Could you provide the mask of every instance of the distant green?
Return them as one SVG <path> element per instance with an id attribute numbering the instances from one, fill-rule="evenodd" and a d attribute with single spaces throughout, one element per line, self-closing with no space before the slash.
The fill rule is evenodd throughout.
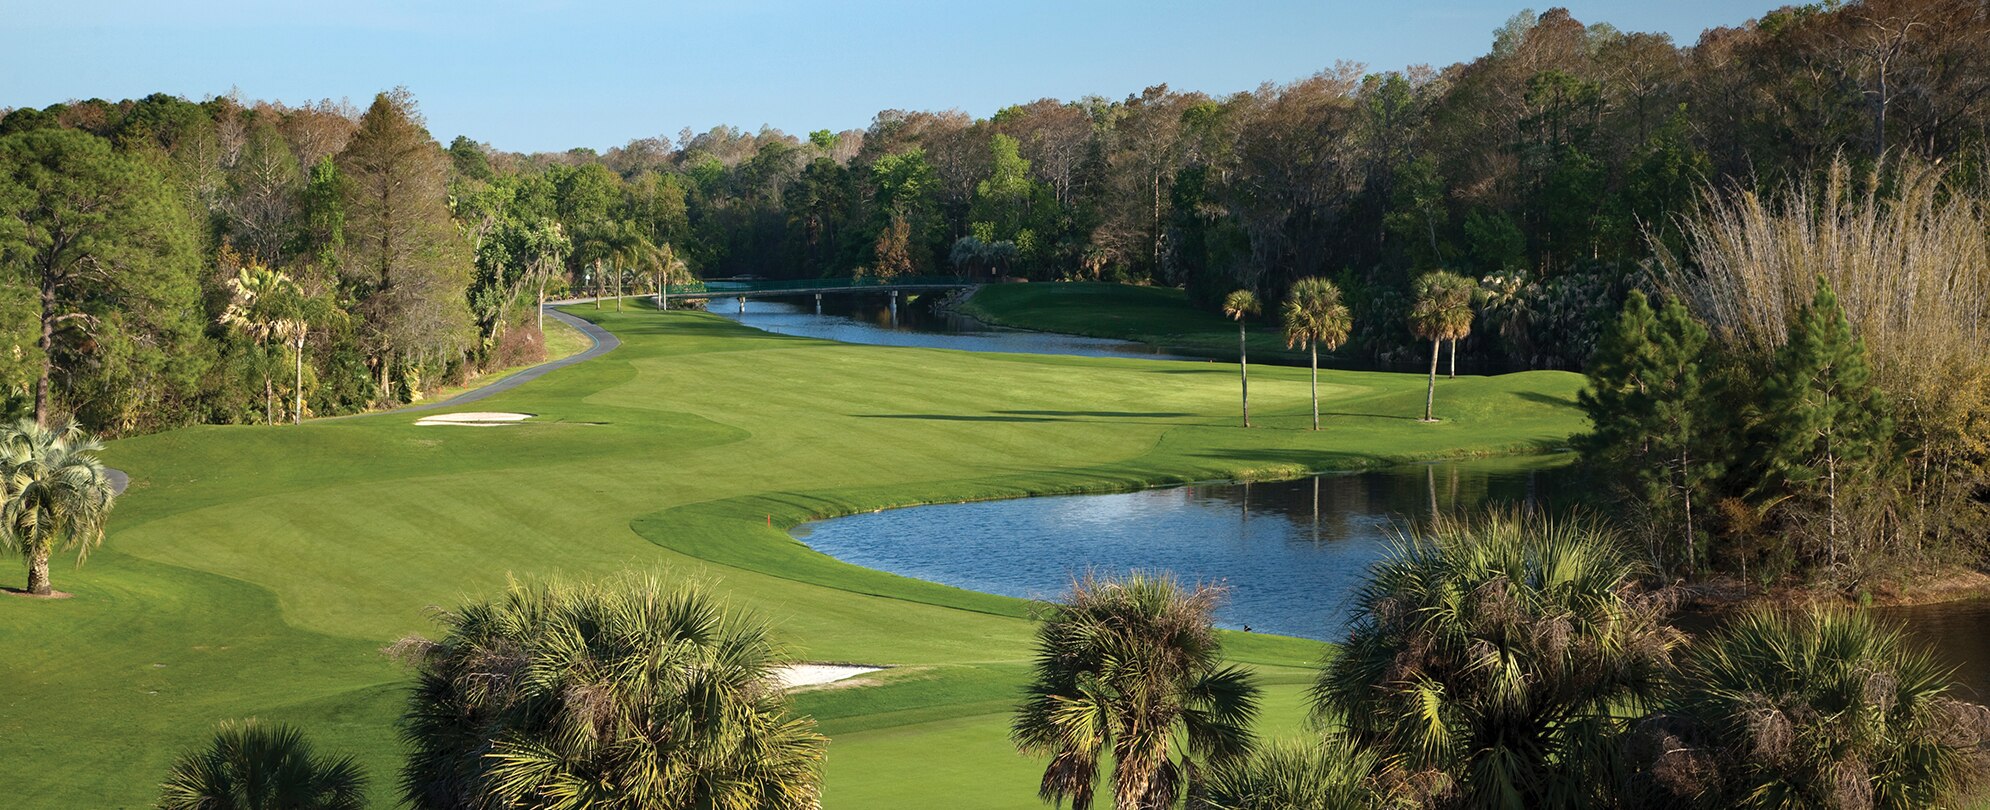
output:
<path id="1" fill-rule="evenodd" d="M 961 307 L 962 312 L 985 322 L 1008 327 L 1150 343 L 1180 355 L 1235 360 L 1237 349 L 1237 325 L 1216 310 L 1193 306 L 1182 289 L 1097 282 L 995 284 L 983 286 Z M 1288 349 L 1280 331 L 1275 300 L 1266 302 L 1263 313 L 1246 319 L 1252 362 L 1273 361 L 1288 364 L 1305 364 L 1304 349 Z M 1336 365 L 1329 353 L 1322 352 L 1322 367 Z"/>
<path id="2" fill-rule="evenodd" d="M 830 737 L 826 793 L 828 807 L 1034 807 L 1039 764 L 1016 754 L 1005 733 L 1030 657 L 1026 602 L 925 583 L 840 563 L 793 541 L 783 529 L 805 519 L 904 505 L 1238 477 L 1267 478 L 1420 459 L 1554 448 L 1580 427 L 1573 373 L 1543 372 L 1439 381 L 1448 421 L 1421 425 L 1422 376 L 1323 371 L 1323 432 L 1307 432 L 1305 370 L 1253 370 L 1253 430 L 1236 427 L 1235 365 L 855 346 L 759 332 L 705 313 L 572 309 L 624 338 L 619 349 L 463 409 L 532 412 L 534 420 L 511 427 L 420 427 L 405 413 L 286 426 L 206 426 L 117 441 L 104 456 L 135 479 L 112 515 L 110 537 L 85 568 L 57 572 L 68 601 L 0 597 L 0 778 L 14 807 L 149 807 L 175 755 L 208 740 L 221 720 L 252 717 L 302 726 L 322 751 L 355 752 L 380 787 L 394 784 L 401 752 L 393 729 L 410 677 L 379 650 L 407 633 L 437 634 L 428 609 L 498 592 L 510 576 L 595 576 L 635 568 L 702 580 L 771 621 L 792 653 L 806 660 L 894 665 L 872 685 L 805 692 L 798 701 Z M 1265 732 L 1296 733 L 1304 716 L 1303 693 L 1324 646 L 1305 640 L 1231 633 L 1224 648 L 1266 683 Z M 1234 342 L 1234 327 L 1211 314 L 1212 330 Z"/>

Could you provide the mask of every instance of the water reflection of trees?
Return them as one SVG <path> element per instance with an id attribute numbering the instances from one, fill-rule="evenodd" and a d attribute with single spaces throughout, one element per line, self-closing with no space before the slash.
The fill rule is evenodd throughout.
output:
<path id="1" fill-rule="evenodd" d="M 1240 522 L 1247 522 L 1254 516 L 1279 515 L 1294 526 L 1292 539 L 1331 542 L 1357 537 L 1369 537 L 1386 524 L 1426 519 L 1437 513 L 1453 514 L 1495 504 L 1542 508 L 1556 507 L 1562 503 L 1560 482 L 1568 477 L 1567 467 L 1492 469 L 1467 463 L 1442 463 L 1353 474 L 1329 474 L 1291 481 L 1200 485 L 1183 491 L 1185 497 L 1226 502 L 1237 510 Z"/>

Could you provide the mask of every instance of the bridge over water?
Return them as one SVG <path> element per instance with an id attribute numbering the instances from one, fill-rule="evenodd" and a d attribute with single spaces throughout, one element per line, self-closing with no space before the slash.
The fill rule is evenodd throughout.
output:
<path id="1" fill-rule="evenodd" d="M 736 298 L 743 304 L 746 298 L 757 297 L 815 295 L 819 311 L 821 295 L 832 293 L 885 293 L 892 297 L 895 310 L 898 293 L 956 289 L 972 286 L 981 282 L 962 276 L 901 276 L 889 279 L 874 278 L 772 279 L 730 278 L 701 280 L 666 285 L 661 302 L 667 309 L 669 300 Z"/>

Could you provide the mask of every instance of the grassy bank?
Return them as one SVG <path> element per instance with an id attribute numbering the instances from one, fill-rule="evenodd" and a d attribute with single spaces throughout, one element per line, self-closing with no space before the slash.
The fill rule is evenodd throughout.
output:
<path id="1" fill-rule="evenodd" d="M 962 312 L 985 322 L 1015 328 L 1143 342 L 1162 347 L 1175 354 L 1235 360 L 1238 346 L 1237 324 L 1215 312 L 1192 306 L 1181 289 L 1092 282 L 995 284 L 982 287 L 960 308 Z M 1288 364 L 1305 364 L 1305 351 L 1287 349 L 1274 312 L 1265 312 L 1246 321 L 1251 358 Z M 1331 358 L 1322 357 L 1322 365 L 1332 365 Z"/>
<path id="2" fill-rule="evenodd" d="M 225 719 L 251 716 L 306 725 L 324 748 L 357 752 L 374 777 L 376 805 L 391 806 L 400 752 L 393 731 L 406 676 L 378 650 L 403 634 L 433 631 L 426 608 L 497 590 L 509 576 L 594 576 L 636 567 L 703 579 L 768 619 L 799 658 L 893 665 L 873 685 L 805 693 L 799 701 L 832 737 L 826 799 L 828 807 L 1034 807 L 1038 763 L 1017 756 L 1006 741 L 1007 716 L 1029 662 L 1027 604 L 849 566 L 810 551 L 782 530 L 802 519 L 910 504 L 1341 468 L 1555 446 L 1578 427 L 1575 375 L 1547 372 L 1439 381 L 1440 425 L 1421 424 L 1421 376 L 1335 372 L 1322 376 L 1326 431 L 1306 432 L 1304 370 L 1272 368 L 1253 376 L 1255 430 L 1235 428 L 1235 366 L 852 346 L 762 333 L 704 313 L 575 309 L 624 338 L 620 349 L 465 408 L 535 413 L 530 423 L 500 428 L 420 427 L 405 413 L 277 427 L 199 427 L 116 442 L 106 459 L 134 476 L 105 545 L 82 570 L 57 565 L 56 586 L 76 596 L 59 602 L 0 597 L 0 738 L 8 741 L 0 772 L 15 807 L 146 807 L 171 758 Z M 1270 682 L 1266 732 L 1295 731 L 1300 721 L 1303 685 L 1323 647 L 1303 640 L 1231 634 L 1229 650 Z"/>

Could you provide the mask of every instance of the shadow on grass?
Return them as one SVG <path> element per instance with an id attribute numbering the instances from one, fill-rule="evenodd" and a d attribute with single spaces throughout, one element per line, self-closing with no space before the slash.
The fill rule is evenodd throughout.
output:
<path id="1" fill-rule="evenodd" d="M 1146 412 L 1124 411 L 1087 411 L 1065 410 L 996 410 L 996 414 L 1039 416 L 1054 416 L 1071 417 L 1075 416 L 1117 418 L 1159 418 L 1195 416 L 1197 414 L 1186 412 Z"/>
<path id="2" fill-rule="evenodd" d="M 1579 404 L 1574 396 L 1566 397 L 1555 396 L 1535 391 L 1519 391 L 1516 395 L 1521 399 L 1526 401 L 1564 407 L 1575 407 Z"/>
<path id="3" fill-rule="evenodd" d="M 1246 448 L 1220 448 L 1193 454 L 1197 457 L 1218 460 L 1232 465 L 1247 466 L 1267 464 L 1281 464 L 1301 468 L 1311 472 L 1350 471 L 1400 465 L 1405 461 L 1377 454 L 1351 452 L 1343 450 L 1275 450 L 1259 447 Z"/>
<path id="4" fill-rule="evenodd" d="M 987 415 L 982 416 L 955 414 L 853 414 L 859 418 L 971 422 L 1043 423 L 1077 421 L 1072 419 L 1063 418 Z"/>
<path id="5" fill-rule="evenodd" d="M 1315 472 L 1352 471 L 1437 462 L 1452 462 L 1491 456 L 1520 456 L 1560 452 L 1566 449 L 1566 440 L 1533 440 L 1517 442 L 1502 448 L 1487 448 L 1481 453 L 1451 454 L 1415 454 L 1399 456 L 1338 450 L 1277 450 L 1260 447 L 1240 448 L 1218 448 L 1192 454 L 1198 457 L 1242 465 L 1267 462 L 1290 464 Z M 1330 435 L 1334 431 L 1330 428 L 1322 432 Z"/>
<path id="6" fill-rule="evenodd" d="M 1399 414 L 1351 414 L 1337 410 L 1321 410 L 1318 418 L 1327 418 L 1327 416 L 1343 416 L 1357 420 L 1397 420 L 1397 422 L 1417 422 L 1417 416 L 1399 416 Z M 1325 430 L 1334 430 L 1329 426 L 1325 426 Z"/>
<path id="7" fill-rule="evenodd" d="M 851 414 L 856 418 L 918 420 L 987 423 L 1054 423 L 1058 422 L 1079 423 L 1149 424 L 1167 427 L 1178 427 L 1202 424 L 1197 422 L 1149 421 L 1144 420 L 1191 417 L 1197 414 L 1180 412 L 1063 411 L 1049 410 L 1004 410 L 984 415 L 923 413 L 887 414 Z"/>

